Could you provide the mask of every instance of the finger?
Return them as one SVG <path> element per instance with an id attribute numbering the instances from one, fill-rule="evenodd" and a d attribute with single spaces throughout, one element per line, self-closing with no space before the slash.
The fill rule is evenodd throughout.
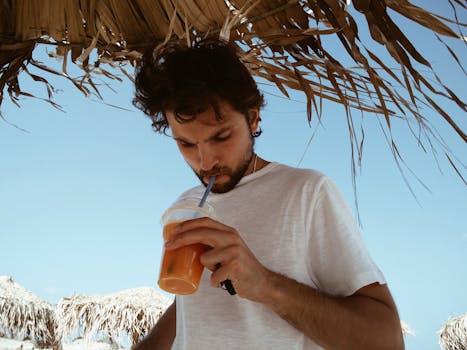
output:
<path id="1" fill-rule="evenodd" d="M 222 248 L 211 249 L 207 251 L 200 256 L 200 260 L 201 264 L 210 270 L 213 271 L 219 268 L 220 265 L 226 265 L 236 257 L 238 256 L 238 251 L 237 246 L 231 246 L 222 247 Z"/>
<path id="2" fill-rule="evenodd" d="M 165 249 L 171 250 L 179 248 L 183 246 L 200 243 L 214 248 L 214 247 L 230 245 L 234 244 L 238 242 L 239 236 L 232 232 L 225 232 L 210 228 L 204 227 L 195 229 L 176 234 L 173 238 L 165 243 Z"/>
<path id="3" fill-rule="evenodd" d="M 174 227 L 174 233 L 179 233 L 192 230 L 199 228 L 206 227 L 223 231 L 235 231 L 235 229 L 219 222 L 212 219 L 208 217 L 201 217 L 203 218 L 198 218 L 184 221 L 180 223 Z"/>
<path id="4" fill-rule="evenodd" d="M 232 278 L 228 275 L 231 274 L 231 273 L 229 265 L 224 265 L 226 266 L 221 266 L 211 274 L 210 282 L 212 287 L 221 287 L 222 283 L 223 282 L 227 280 L 232 280 Z"/>

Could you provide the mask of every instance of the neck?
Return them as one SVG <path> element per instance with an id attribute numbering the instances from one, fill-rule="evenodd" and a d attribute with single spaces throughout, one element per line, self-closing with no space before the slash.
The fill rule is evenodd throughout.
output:
<path id="1" fill-rule="evenodd" d="M 254 173 L 257 171 L 258 171 L 268 164 L 269 164 L 269 162 L 262 159 L 263 158 L 258 157 L 256 153 L 254 153 L 252 158 L 250 162 L 250 165 L 249 170 L 246 175 L 249 175 Z"/>
<path id="2" fill-rule="evenodd" d="M 250 161 L 248 168 L 244 176 L 246 176 L 254 173 L 258 169 L 257 166 L 258 157 L 256 153 L 253 153 L 253 154 Z"/>

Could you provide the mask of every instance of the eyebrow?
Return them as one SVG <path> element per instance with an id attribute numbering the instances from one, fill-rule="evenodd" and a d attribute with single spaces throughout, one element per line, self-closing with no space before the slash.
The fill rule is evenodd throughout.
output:
<path id="1" fill-rule="evenodd" d="M 209 136 L 204 142 L 213 140 L 223 133 L 232 129 L 232 127 L 230 126 L 226 126 L 216 131 L 213 135 Z M 196 144 L 194 143 L 189 141 L 182 137 L 177 137 L 173 136 L 173 139 L 177 141 L 192 144 Z"/>

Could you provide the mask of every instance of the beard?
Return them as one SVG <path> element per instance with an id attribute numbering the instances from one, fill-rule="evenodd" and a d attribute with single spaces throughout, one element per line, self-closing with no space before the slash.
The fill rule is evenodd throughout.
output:
<path id="1" fill-rule="evenodd" d="M 228 192 L 234 188 L 240 181 L 244 176 L 250 164 L 254 154 L 253 150 L 254 148 L 254 139 L 255 138 L 251 137 L 249 142 L 244 153 L 243 152 L 244 156 L 237 167 L 233 169 L 229 167 L 215 167 L 208 171 L 203 171 L 201 170 L 199 174 L 193 169 L 192 169 L 203 185 L 207 188 L 207 183 L 204 182 L 203 178 L 208 177 L 215 176 L 224 175 L 228 176 L 229 180 L 225 183 L 219 184 L 214 184 L 211 191 L 214 193 L 224 193 Z"/>

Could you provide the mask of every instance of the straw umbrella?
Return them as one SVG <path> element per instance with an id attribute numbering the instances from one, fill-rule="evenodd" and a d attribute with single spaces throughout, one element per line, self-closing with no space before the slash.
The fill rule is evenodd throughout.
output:
<path id="1" fill-rule="evenodd" d="M 463 350 L 467 349 L 467 313 L 457 317 L 451 317 L 444 325 L 443 323 L 442 329 L 438 332 L 440 345 L 445 350 Z"/>
<path id="2" fill-rule="evenodd" d="M 134 345 L 151 330 L 170 303 L 169 299 L 157 292 L 154 288 L 146 287 L 140 287 L 106 295 L 75 295 L 70 297 L 62 298 L 57 305 L 57 316 L 60 321 L 58 333 L 63 344 L 69 337 L 77 332 L 88 342 L 103 336 L 109 338 L 111 343 L 123 345 L 127 336 Z"/>
<path id="3" fill-rule="evenodd" d="M 289 89 L 304 91 L 307 101 L 307 118 L 311 122 L 313 115 L 322 116 L 322 99 L 345 105 L 346 121 L 352 148 L 352 170 L 355 175 L 355 162 L 360 163 L 364 136 L 359 136 L 358 125 L 351 111 L 358 110 L 378 116 L 394 157 L 400 167 L 401 153 L 392 135 L 391 124 L 395 118 L 404 118 L 424 152 L 428 148 L 436 156 L 438 147 L 461 177 L 463 168 L 431 125 L 430 118 L 442 117 L 462 140 L 467 141 L 458 116 L 446 113 L 438 99 L 459 108 L 460 116 L 467 111 L 467 106 L 435 71 L 405 30 L 393 21 L 394 13 L 403 16 L 431 34 L 433 50 L 443 50 L 465 75 L 458 53 L 446 44 L 443 38 L 464 40 L 458 14 L 467 8 L 463 0 L 446 0 L 452 9 L 450 18 L 434 14 L 405 0 L 167 0 L 153 1 L 111 0 L 89 1 L 65 0 L 60 1 L 0 0 L 0 104 L 6 91 L 15 103 L 19 103 L 19 97 L 32 95 L 21 89 L 18 78 L 20 71 L 29 74 L 36 82 L 45 84 L 48 94 L 47 100 L 53 104 L 53 88 L 44 77 L 50 72 L 68 79 L 85 95 L 99 94 L 100 78 L 120 79 L 118 74 L 132 75 L 125 68 L 125 63 L 137 64 L 144 50 L 154 43 L 159 49 L 172 42 L 192 43 L 207 36 L 221 37 L 237 46 L 243 60 L 253 75 L 270 81 L 287 97 Z M 61 71 L 54 71 L 45 64 L 32 59 L 37 44 L 56 46 L 56 52 L 50 55 L 63 58 Z M 70 61 L 82 69 L 82 76 L 74 77 L 67 73 Z M 31 66 L 43 73 L 31 73 Z M 98 50 L 96 60 L 89 54 Z M 431 108 L 431 117 L 425 110 Z M 373 50 L 380 47 L 383 53 Z"/>
<path id="4" fill-rule="evenodd" d="M 0 276 L 0 330 L 3 336 L 24 340 L 32 340 L 38 347 L 57 347 L 56 338 L 56 329 L 57 327 L 54 315 L 54 308 L 48 303 L 44 301 L 13 281 L 12 277 L 6 276 Z"/>
<path id="5" fill-rule="evenodd" d="M 402 332 L 404 335 L 408 335 L 413 336 L 415 335 L 415 333 L 410 326 L 410 325 L 403 321 L 401 321 L 401 326 Z"/>

